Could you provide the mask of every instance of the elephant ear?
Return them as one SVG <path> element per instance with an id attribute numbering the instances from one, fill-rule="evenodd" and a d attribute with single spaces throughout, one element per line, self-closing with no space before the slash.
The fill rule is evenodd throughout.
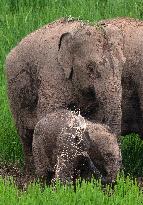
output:
<path id="1" fill-rule="evenodd" d="M 66 79 L 70 79 L 72 78 L 73 70 L 73 57 L 72 48 L 73 42 L 73 38 L 71 33 L 67 32 L 67 33 L 62 34 L 60 38 L 59 44 L 58 61 L 59 63 L 62 67 L 64 71 Z"/>
<path id="2" fill-rule="evenodd" d="M 118 67 L 119 65 L 123 66 L 124 62 L 125 64 L 126 58 L 125 59 L 123 51 L 124 45 L 124 40 L 122 31 L 117 26 L 110 24 L 104 24 L 103 28 L 102 26 L 104 32 L 104 36 L 106 40 L 107 44 L 107 53 L 110 54 L 110 60 L 113 62 L 111 63 L 116 69 L 116 65 Z"/>

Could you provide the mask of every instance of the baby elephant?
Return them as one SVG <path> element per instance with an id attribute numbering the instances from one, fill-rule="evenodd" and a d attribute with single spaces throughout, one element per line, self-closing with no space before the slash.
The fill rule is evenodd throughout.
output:
<path id="1" fill-rule="evenodd" d="M 121 160 L 120 150 L 118 146 L 116 138 L 113 134 L 109 133 L 108 129 L 98 124 L 93 123 L 84 119 L 81 115 L 67 110 L 61 110 L 49 114 L 40 120 L 37 124 L 34 131 L 33 142 L 33 153 L 36 172 L 39 177 L 45 177 L 49 183 L 57 178 L 61 180 L 64 184 L 66 181 L 71 182 L 80 177 L 85 179 L 89 179 L 93 175 L 97 178 L 101 177 L 104 182 L 105 178 L 109 180 L 114 180 L 120 168 Z"/>

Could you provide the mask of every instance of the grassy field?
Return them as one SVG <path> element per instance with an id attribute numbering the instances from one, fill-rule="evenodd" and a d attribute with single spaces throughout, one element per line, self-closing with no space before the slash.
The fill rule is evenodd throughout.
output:
<path id="1" fill-rule="evenodd" d="M 29 185 L 28 189 L 24 192 L 20 192 L 14 185 L 12 182 L 8 181 L 4 182 L 0 177 L 0 204 L 10 205 L 8 204 L 17 205 L 45 205 L 45 204 L 52 205 L 90 205 L 94 204 L 99 205 L 141 205 L 143 201 L 143 195 L 142 190 L 140 190 L 136 183 L 131 180 L 127 176 L 126 180 L 123 176 L 117 179 L 117 184 L 114 188 L 114 192 L 108 185 L 103 191 L 101 187 L 101 183 L 93 180 L 91 183 L 87 183 L 83 182 L 81 187 L 77 184 L 76 194 L 73 190 L 73 187 L 66 186 L 66 187 L 62 186 L 58 183 L 56 184 L 56 188 L 52 189 L 52 188 L 47 187 L 42 191 L 38 183 Z"/>
<path id="2" fill-rule="evenodd" d="M 13 47 L 25 36 L 29 33 L 45 24 L 46 24 L 64 16 L 71 16 L 86 20 L 93 22 L 97 21 L 101 19 L 111 18 L 119 16 L 126 16 L 143 19 L 143 1 L 141 0 L 101 0 L 50 0 L 1 0 L 0 3 L 0 161 L 13 162 L 23 162 L 23 157 L 22 150 L 16 130 L 13 122 L 8 103 L 6 91 L 6 81 L 4 71 L 4 65 L 6 56 Z M 124 169 L 125 173 L 129 173 L 135 176 L 143 176 L 143 142 L 135 134 L 122 138 L 122 149 Z M 128 193 L 127 196 L 123 190 L 118 193 L 120 184 L 115 193 L 110 199 L 97 188 L 95 197 L 103 199 L 104 203 L 98 202 L 97 200 L 97 204 L 140 204 L 140 200 L 141 196 L 137 186 L 132 186 L 134 194 L 132 197 L 132 188 L 130 191 L 128 181 L 126 184 Z M 7 204 L 1 201 L 5 200 L 4 196 L 5 192 L 11 201 L 11 195 L 17 196 L 17 190 L 8 184 L 6 189 L 4 183 L 1 179 L 0 184 L 0 192 L 4 193 L 0 197 L 0 204 Z M 34 192 L 31 187 L 27 195 L 20 196 L 19 203 L 20 205 L 22 200 L 30 200 L 26 197 L 32 197 L 35 201 L 37 196 L 36 193 L 40 192 L 38 186 Z M 67 192 L 61 191 L 58 196 L 52 195 L 55 201 L 61 196 L 70 196 L 72 200 L 76 200 L 71 191 Z M 36 204 L 44 204 L 44 200 L 46 200 L 46 196 L 51 192 L 46 189 L 42 195 L 43 199 L 39 198 Z M 93 195 L 93 190 L 89 191 L 87 189 L 92 189 L 91 185 L 86 188 L 88 194 L 92 197 Z M 139 203 L 133 203 L 136 197 L 139 197 Z M 126 195 L 125 199 L 121 200 L 123 192 Z M 82 199 L 83 201 L 87 198 L 83 193 Z M 75 201 L 77 202 L 74 204 L 83 204 L 85 203 Z M 83 191 L 79 189 L 78 195 Z M 127 203 L 124 200 L 128 202 L 131 198 L 131 203 Z M 19 204 L 16 201 L 11 204 Z M 118 203 L 120 199 L 123 203 Z M 34 204 L 29 202 L 24 204 Z M 52 204 L 61 204 L 59 203 L 51 203 Z M 12 200 L 18 200 L 17 198 Z M 87 204 L 93 204 L 91 202 Z"/>

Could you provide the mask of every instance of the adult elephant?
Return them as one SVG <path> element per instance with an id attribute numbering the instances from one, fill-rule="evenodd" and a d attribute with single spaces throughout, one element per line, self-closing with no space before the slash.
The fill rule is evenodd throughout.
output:
<path id="1" fill-rule="evenodd" d="M 124 32 L 129 33 L 129 37 L 133 33 L 136 28 L 136 22 L 124 19 L 106 23 L 101 23 L 97 26 L 93 26 L 79 21 L 62 19 L 50 24 L 49 24 L 30 34 L 25 38 L 11 51 L 6 60 L 6 66 L 8 85 L 8 92 L 11 108 L 16 124 L 22 142 L 27 169 L 30 170 L 32 155 L 32 145 L 33 133 L 36 123 L 46 115 L 61 108 L 72 110 L 77 109 L 81 109 L 81 115 L 91 121 L 107 124 L 118 137 L 121 133 L 122 113 L 121 107 L 122 99 L 122 76 L 125 59 L 123 52 L 124 43 L 128 38 L 128 34 L 124 37 Z M 126 52 L 132 50 L 132 44 L 127 43 Z M 118 22 L 125 24 L 124 29 L 118 28 Z M 131 68 L 126 66 L 125 73 L 130 73 Z M 132 51 L 133 55 L 138 48 L 134 45 Z M 142 27 L 138 27 L 141 36 Z M 124 107 L 128 107 L 128 103 L 123 103 Z M 132 59 L 129 59 L 132 66 Z M 126 31 L 125 27 L 129 28 Z M 131 100 L 126 101 L 130 103 Z"/>
<path id="2" fill-rule="evenodd" d="M 122 34 L 119 29 L 115 26 L 110 24 L 105 27 L 93 27 L 89 25 L 86 25 L 81 28 L 76 30 L 74 34 L 68 33 L 63 34 L 60 40 L 60 44 L 58 56 L 58 60 L 64 71 L 66 79 L 70 79 L 72 83 L 78 92 L 78 102 L 75 102 L 76 106 L 80 108 L 81 114 L 91 120 L 102 123 L 107 124 L 116 135 L 121 135 L 121 118 L 122 114 L 121 109 L 122 91 L 121 80 L 121 76 L 123 68 L 123 64 L 125 59 L 123 53 L 123 38 Z"/>
<path id="3" fill-rule="evenodd" d="M 143 33 L 143 21 L 141 21 L 129 18 L 117 18 L 119 19 L 107 20 L 99 22 L 95 28 L 89 25 L 84 26 L 73 33 L 64 34 L 60 43 L 59 57 L 58 57 L 60 64 L 63 68 L 67 78 L 72 80 L 82 95 L 90 97 L 95 95 L 95 100 L 92 99 L 92 106 L 87 103 L 83 104 L 81 99 L 80 107 L 82 111 L 82 115 L 94 121 L 106 124 L 111 128 L 112 132 L 118 136 L 122 134 L 123 135 L 133 132 L 137 133 L 143 136 L 143 130 L 142 126 L 143 122 L 143 43 L 142 39 Z"/>

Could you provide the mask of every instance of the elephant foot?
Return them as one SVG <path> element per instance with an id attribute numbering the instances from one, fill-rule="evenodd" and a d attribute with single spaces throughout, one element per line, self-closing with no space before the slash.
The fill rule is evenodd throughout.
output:
<path id="1" fill-rule="evenodd" d="M 25 159 L 24 172 L 25 175 L 35 175 L 35 169 L 33 156 L 29 156 L 29 157 Z"/>
<path id="2" fill-rule="evenodd" d="M 114 189 L 114 187 L 116 184 L 116 180 L 114 180 L 108 177 L 102 177 L 101 180 L 102 187 L 104 188 L 108 185 L 110 185 L 111 188 Z"/>

